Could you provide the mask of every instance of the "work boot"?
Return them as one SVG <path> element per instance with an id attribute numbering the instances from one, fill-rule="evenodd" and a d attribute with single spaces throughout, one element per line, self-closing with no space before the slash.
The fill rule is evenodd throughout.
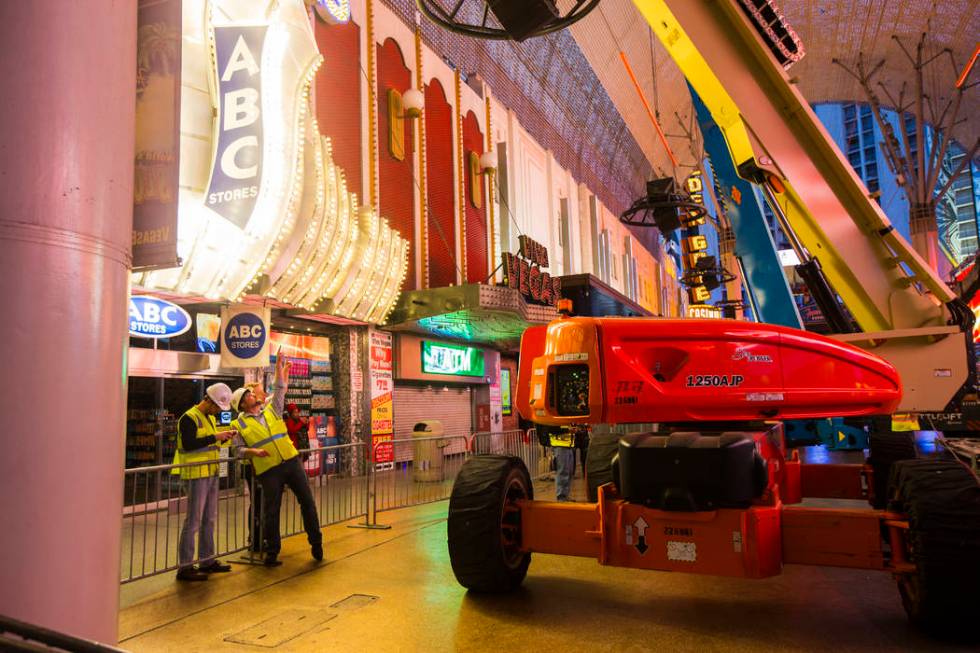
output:
<path id="1" fill-rule="evenodd" d="M 282 562 L 278 560 L 276 554 L 270 554 L 265 557 L 263 564 L 267 567 L 276 567 L 282 565 Z"/>
<path id="2" fill-rule="evenodd" d="M 318 542 L 311 546 L 311 554 L 313 558 L 317 561 L 322 561 L 324 556 L 323 547 L 322 543 Z"/>
<path id="3" fill-rule="evenodd" d="M 176 577 L 178 581 L 206 581 L 208 578 L 208 574 L 191 566 L 189 567 L 184 567 L 178 570 Z"/>
<path id="4" fill-rule="evenodd" d="M 215 560 L 210 564 L 203 566 L 199 566 L 199 570 L 207 574 L 230 572 L 232 568 L 229 564 L 220 563 L 219 561 Z"/>

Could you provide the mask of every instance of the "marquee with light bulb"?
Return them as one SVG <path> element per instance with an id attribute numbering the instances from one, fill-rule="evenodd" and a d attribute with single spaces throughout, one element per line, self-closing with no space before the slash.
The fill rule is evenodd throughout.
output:
<path id="1" fill-rule="evenodd" d="M 356 194 L 347 189 L 343 173 L 332 160 L 330 141 L 321 135 L 312 109 L 311 84 L 322 59 L 318 51 L 304 0 L 281 0 L 270 7 L 250 0 L 184 0 L 184 29 L 182 41 L 180 194 L 178 208 L 178 252 L 183 267 L 134 274 L 135 285 L 222 300 L 240 301 L 247 294 L 260 295 L 313 312 L 324 312 L 372 323 L 382 323 L 394 307 L 407 272 L 409 244 L 373 210 L 360 206 Z M 238 125 L 249 100 L 259 120 L 250 144 L 261 164 L 257 195 L 250 200 L 248 213 L 234 222 L 209 206 L 206 197 L 223 163 L 236 160 L 234 153 L 223 160 L 219 148 L 228 138 L 220 130 Z M 217 62 L 216 31 L 224 34 L 238 25 L 244 30 L 265 26 L 261 47 L 253 46 L 257 68 L 254 91 L 230 87 L 227 58 L 249 56 L 247 38 L 235 43 L 234 53 Z"/>

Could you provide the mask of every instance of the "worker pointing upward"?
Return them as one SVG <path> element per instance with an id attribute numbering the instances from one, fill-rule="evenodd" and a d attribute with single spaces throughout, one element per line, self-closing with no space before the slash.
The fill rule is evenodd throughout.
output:
<path id="1" fill-rule="evenodd" d="M 276 371 L 271 402 L 263 408 L 261 398 L 247 387 L 237 389 L 231 397 L 231 408 L 241 412 L 235 423 L 247 447 L 263 450 L 267 456 L 253 458 L 252 463 L 262 491 L 263 548 L 266 566 L 276 566 L 281 545 L 279 528 L 281 500 L 284 487 L 288 485 L 298 500 L 313 559 L 323 559 L 322 537 L 315 502 L 296 449 L 290 440 L 282 417 L 291 364 L 285 360 L 280 349 L 276 357 Z"/>

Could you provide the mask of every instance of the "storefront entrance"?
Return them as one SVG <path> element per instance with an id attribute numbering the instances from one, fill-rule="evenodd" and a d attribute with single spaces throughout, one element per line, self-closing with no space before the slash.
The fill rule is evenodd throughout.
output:
<path id="1" fill-rule="evenodd" d="M 394 390 L 394 439 L 411 438 L 414 426 L 424 420 L 438 419 L 442 422 L 446 436 L 469 436 L 474 429 L 473 392 L 469 386 L 449 386 L 425 384 L 396 384 Z M 465 452 L 463 439 L 453 438 L 444 452 L 446 454 Z M 409 457 L 409 445 L 396 446 L 395 455 L 396 461 Z"/>

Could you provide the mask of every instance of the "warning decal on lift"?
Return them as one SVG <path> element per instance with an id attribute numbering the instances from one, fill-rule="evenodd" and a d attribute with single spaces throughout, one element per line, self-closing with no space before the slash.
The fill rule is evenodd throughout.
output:
<path id="1" fill-rule="evenodd" d="M 627 524 L 625 527 L 625 544 L 628 546 L 635 546 L 641 555 L 645 554 L 649 547 L 646 542 L 645 533 L 648 525 L 642 517 L 638 517 L 633 524 Z M 636 533 L 636 538 L 634 538 L 634 528 Z"/>
<path id="2" fill-rule="evenodd" d="M 667 541 L 667 557 L 669 560 L 689 562 L 696 562 L 697 556 L 696 547 L 696 543 L 690 542 Z"/>

